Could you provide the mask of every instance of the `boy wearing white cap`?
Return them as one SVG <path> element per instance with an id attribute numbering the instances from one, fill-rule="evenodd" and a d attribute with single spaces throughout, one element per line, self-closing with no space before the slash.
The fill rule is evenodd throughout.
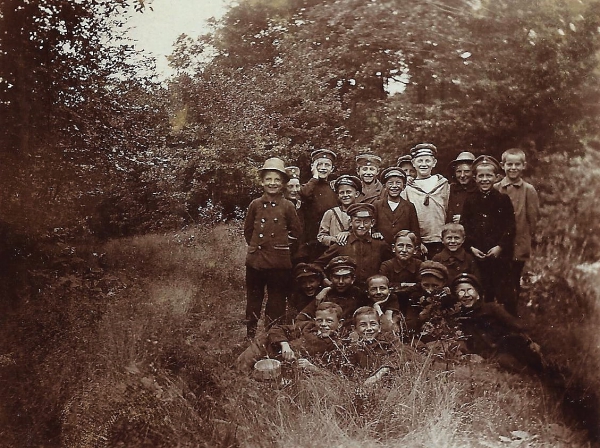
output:
<path id="1" fill-rule="evenodd" d="M 477 187 L 474 180 L 472 169 L 472 165 L 476 157 L 470 152 L 465 151 L 458 154 L 455 160 L 449 163 L 449 168 L 450 178 L 454 180 L 450 185 L 450 189 L 449 198 L 446 221 L 449 222 L 459 223 L 464 203 L 467 197 L 477 191 Z"/>
<path id="2" fill-rule="evenodd" d="M 412 162 L 417 175 L 413 182 L 407 185 L 403 193 L 403 197 L 414 204 L 416 210 L 420 229 L 420 236 L 428 251 L 427 257 L 431 258 L 443 249 L 441 230 L 446 221 L 446 214 L 450 189 L 448 180 L 440 174 L 431 174 L 437 163 L 437 148 L 431 143 L 421 143 L 411 149 Z"/>

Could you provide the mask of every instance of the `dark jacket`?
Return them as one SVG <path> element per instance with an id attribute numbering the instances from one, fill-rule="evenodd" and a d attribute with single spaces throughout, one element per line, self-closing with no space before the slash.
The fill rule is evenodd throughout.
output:
<path id="1" fill-rule="evenodd" d="M 439 262 L 447 267 L 450 281 L 458 275 L 462 273 L 468 273 L 473 275 L 480 279 L 479 269 L 477 267 L 476 261 L 473 255 L 469 253 L 462 247 L 454 253 L 445 248 L 433 257 L 433 261 Z"/>
<path id="2" fill-rule="evenodd" d="M 416 210 L 413 204 L 401 198 L 396 209 L 393 212 L 388 203 L 387 199 L 381 199 L 374 202 L 376 217 L 376 223 L 374 231 L 380 232 L 383 236 L 385 241 L 390 245 L 394 243 L 394 235 L 401 230 L 409 230 L 414 233 L 420 239 L 420 230 Z"/>
<path id="3" fill-rule="evenodd" d="M 367 278 L 378 273 L 381 263 L 393 257 L 391 246 L 384 241 L 372 239 L 369 235 L 365 238 L 359 238 L 353 233 L 351 233 L 345 245 L 341 246 L 334 243 L 314 262 L 324 268 L 330 260 L 335 257 L 343 255 L 352 257 L 357 263 L 356 274 L 356 281 L 359 286 L 364 286 L 366 282 Z"/>
<path id="4" fill-rule="evenodd" d="M 343 293 L 339 293 L 332 288 L 328 290 L 325 296 L 322 300 L 313 299 L 309 304 L 304 307 L 296 317 L 295 321 L 298 323 L 309 321 L 314 319 L 316 310 L 320 302 L 332 302 L 339 305 L 342 309 L 342 317 L 347 325 L 351 322 L 355 310 L 362 306 L 370 305 L 370 304 L 366 297 L 366 293 L 355 286 L 353 286 Z"/>
<path id="5" fill-rule="evenodd" d="M 292 269 L 290 247 L 291 243 L 301 235 L 301 225 L 294 205 L 282 196 L 272 201 L 264 195 L 252 201 L 249 206 L 244 225 L 244 236 L 249 248 L 246 259 L 246 265 L 255 269 Z"/>
<path id="6" fill-rule="evenodd" d="M 453 222 L 453 215 L 461 215 L 465 201 L 471 195 L 478 191 L 477 186 L 474 181 L 470 181 L 466 186 L 458 183 L 452 183 L 450 186 L 450 191 L 447 211 L 446 222 Z"/>
<path id="7" fill-rule="evenodd" d="M 306 243 L 316 243 L 321 219 L 326 211 L 338 205 L 338 197 L 331 187 L 329 181 L 312 178 L 301 187 L 300 193 L 302 200 L 302 207 L 304 218 L 304 239 Z"/>
<path id="8" fill-rule="evenodd" d="M 464 247 L 470 250 L 471 246 L 485 252 L 498 245 L 502 248 L 501 257 L 510 259 L 512 256 L 516 225 L 513 206 L 509 197 L 493 188 L 485 194 L 478 190 L 478 191 L 466 199 L 461 216 L 460 223 L 464 226 L 466 235 Z"/>
<path id="9" fill-rule="evenodd" d="M 272 356 L 279 354 L 281 351 L 281 342 L 288 342 L 298 358 L 303 357 L 313 357 L 336 349 L 337 345 L 337 338 L 329 337 L 322 338 L 318 334 L 319 328 L 315 322 L 309 322 L 305 325 L 277 325 L 272 327 L 269 331 L 267 337 L 268 341 L 267 348 L 267 352 Z"/>

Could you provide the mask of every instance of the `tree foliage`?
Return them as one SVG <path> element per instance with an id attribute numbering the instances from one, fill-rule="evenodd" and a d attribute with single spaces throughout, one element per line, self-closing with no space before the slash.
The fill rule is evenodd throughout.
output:
<path id="1" fill-rule="evenodd" d="M 597 131 L 594 118 L 598 111 L 599 87 L 597 79 L 600 14 L 599 2 L 490 0 L 440 2 L 416 0 L 259 1 L 243 1 L 233 7 L 212 33 L 195 42 L 198 46 L 177 47 L 176 51 L 180 62 L 209 47 L 216 56 L 200 65 L 193 74 L 176 78 L 170 88 L 180 110 L 188 112 L 174 134 L 201 147 L 197 170 L 220 167 L 222 174 L 251 183 L 245 171 L 275 153 L 306 169 L 306 156 L 312 147 L 327 146 L 342 153 L 341 170 L 352 170 L 352 156 L 364 147 L 371 147 L 391 163 L 418 141 L 433 141 L 441 150 L 441 167 L 462 149 L 497 154 L 515 144 L 550 151 L 558 150 L 578 151 L 583 137 Z"/>

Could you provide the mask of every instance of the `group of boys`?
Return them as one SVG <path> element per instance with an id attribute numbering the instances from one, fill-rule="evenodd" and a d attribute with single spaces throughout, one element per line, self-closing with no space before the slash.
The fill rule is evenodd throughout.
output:
<path id="1" fill-rule="evenodd" d="M 312 365 L 307 359 L 331 354 L 332 347 L 341 347 L 338 338 L 350 341 L 348 347 L 362 347 L 356 353 L 364 353 L 365 347 L 382 346 L 383 339 L 432 345 L 441 340 L 454 341 L 459 353 L 474 351 L 491 356 L 515 330 L 519 335 L 522 327 L 517 317 L 517 301 L 522 268 L 529 255 L 538 215 L 538 199 L 534 188 L 521 178 L 527 162 L 521 149 L 509 149 L 503 153 L 501 164 L 488 154 L 476 157 L 470 152 L 461 152 L 449 165 L 453 184 L 440 174 L 432 173 L 437 163 L 437 149 L 433 144 L 424 143 L 415 146 L 393 166 L 381 171 L 381 158 L 373 154 L 361 154 L 356 157 L 358 176 L 342 175 L 331 181 L 336 155 L 332 150 L 318 149 L 311 154 L 311 179 L 302 186 L 298 167 L 286 167 L 281 159 L 269 158 L 259 171 L 264 194 L 250 204 L 243 231 L 249 248 L 246 263 L 247 302 L 246 315 L 248 338 L 254 339 L 266 289 L 265 335 L 241 355 L 239 362 L 246 368 L 260 356 L 280 356 L 285 360 L 300 359 L 306 368 Z M 490 326 L 502 335 L 490 338 Z"/>

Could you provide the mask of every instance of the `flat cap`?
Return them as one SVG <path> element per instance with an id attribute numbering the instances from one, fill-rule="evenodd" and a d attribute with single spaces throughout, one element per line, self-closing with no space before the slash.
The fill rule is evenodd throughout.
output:
<path id="1" fill-rule="evenodd" d="M 405 163 L 410 163 L 412 166 L 412 156 L 409 154 L 408 154 L 400 156 L 397 160 L 397 165 L 400 166 Z"/>
<path id="2" fill-rule="evenodd" d="M 446 282 L 449 275 L 447 267 L 441 263 L 429 260 L 425 260 L 421 265 L 419 271 L 419 276 L 428 275 L 432 275 Z"/>
<path id="3" fill-rule="evenodd" d="M 372 204 L 366 203 L 356 203 L 349 206 L 346 214 L 352 217 L 367 218 L 375 218 L 375 208 Z"/>
<path id="4" fill-rule="evenodd" d="M 381 165 L 382 161 L 382 160 L 379 156 L 372 154 L 364 153 L 366 154 L 361 154 L 357 155 L 355 159 L 358 166 L 366 166 L 371 165 L 379 167 Z"/>
<path id="5" fill-rule="evenodd" d="M 498 161 L 494 157 L 487 155 L 481 155 L 474 160 L 472 167 L 473 173 L 478 166 L 493 166 L 496 173 L 500 173 L 502 170 L 500 165 Z"/>
<path id="6" fill-rule="evenodd" d="M 288 175 L 289 178 L 292 179 L 299 179 L 300 177 L 300 168 L 296 166 L 287 166 L 289 167 L 285 167 L 285 170 Z"/>
<path id="7" fill-rule="evenodd" d="M 351 257 L 347 256 L 337 256 L 330 261 L 327 265 L 325 269 L 328 275 L 334 274 L 339 275 L 354 274 L 356 270 L 357 264 L 355 260 Z"/>
<path id="8" fill-rule="evenodd" d="M 406 181 L 406 175 L 404 171 L 399 167 L 390 167 L 386 169 L 381 173 L 380 177 L 383 183 L 385 183 L 389 178 L 394 177 L 399 177 L 403 179 L 405 183 Z"/>
<path id="9" fill-rule="evenodd" d="M 454 291 L 459 284 L 466 283 L 472 285 L 480 294 L 482 291 L 481 285 L 476 276 L 468 273 L 461 273 L 454 278 L 451 283 L 451 290 Z"/>
<path id="10" fill-rule="evenodd" d="M 354 187 L 358 192 L 362 191 L 362 184 L 359 178 L 355 176 L 351 175 L 340 175 L 334 182 L 334 189 L 336 192 L 341 185 L 348 185 Z"/>
<path id="11" fill-rule="evenodd" d="M 298 263 L 295 267 L 293 271 L 293 277 L 296 279 L 304 277 L 308 277 L 315 276 L 322 278 L 324 277 L 324 273 L 321 267 L 315 264 L 311 263 Z"/>
<path id="12" fill-rule="evenodd" d="M 318 149 L 312 152 L 311 155 L 311 161 L 314 161 L 320 158 L 327 158 L 334 162 L 337 157 L 337 155 L 332 151 L 327 149 L 321 148 L 323 149 Z"/>
<path id="13" fill-rule="evenodd" d="M 437 157 L 437 150 L 436 146 L 430 143 L 422 143 L 415 146 L 410 150 L 411 158 L 414 159 L 418 157 L 424 156 L 428 156 Z"/>

